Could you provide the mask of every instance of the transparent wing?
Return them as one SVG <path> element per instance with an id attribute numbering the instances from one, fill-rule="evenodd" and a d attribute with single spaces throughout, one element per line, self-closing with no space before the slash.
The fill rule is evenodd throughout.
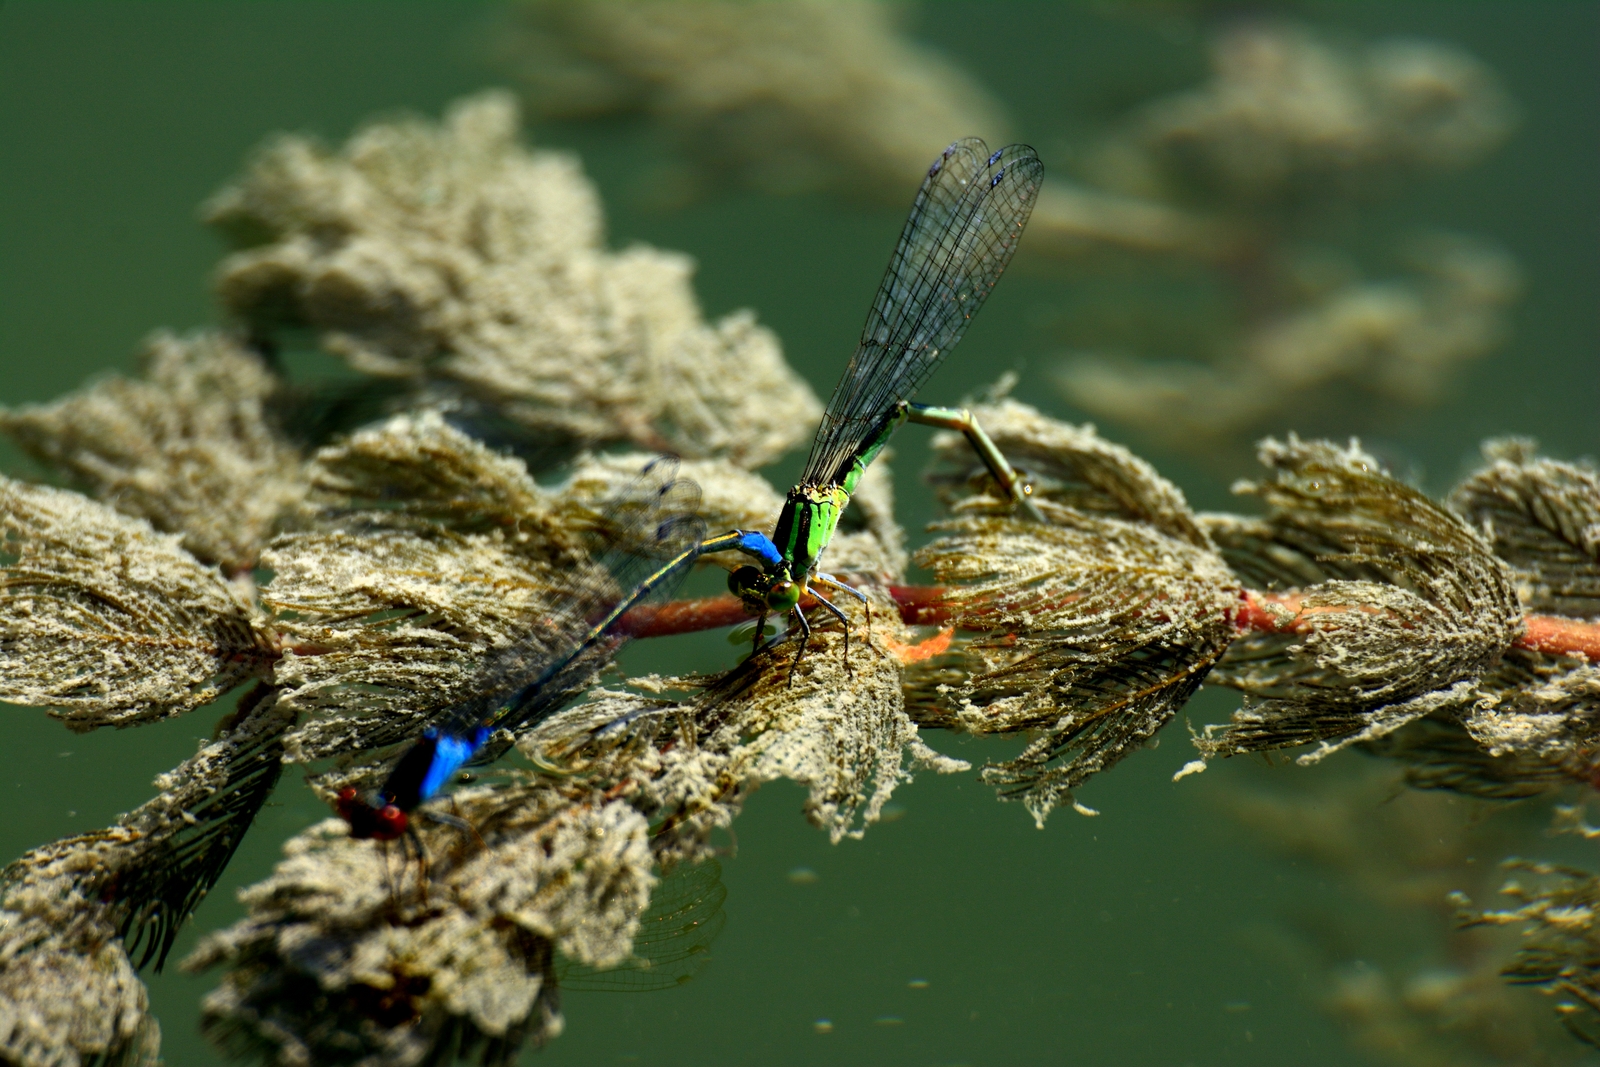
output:
<path id="1" fill-rule="evenodd" d="M 540 671 L 511 670 L 490 714 L 478 720 L 493 729 L 515 733 L 547 717 L 588 684 L 630 636 L 617 622 L 634 607 L 671 599 L 691 569 L 707 530 L 699 515 L 700 491 L 695 481 L 679 477 L 677 459 L 665 457 L 650 463 L 629 486 L 611 499 L 591 535 L 603 548 L 580 593 L 571 599 L 554 627 L 566 640 L 566 651 L 555 645 L 557 653 Z M 486 762 L 497 754 L 490 745 L 473 763 Z M 493 683 L 492 671 L 486 678 L 486 686 Z"/>
<path id="2" fill-rule="evenodd" d="M 954 142 L 931 167 L 919 191 L 868 316 L 856 353 L 832 394 L 801 482 L 831 484 L 842 475 L 841 468 L 899 400 L 911 398 L 962 336 L 1010 260 L 1036 200 L 1042 179 L 1042 166 L 1033 148 L 1016 143 L 991 154 L 981 139 L 969 138 Z"/>
<path id="3" fill-rule="evenodd" d="M 615 624 L 628 609 L 642 603 L 671 597 L 694 562 L 706 528 L 697 515 L 701 495 L 694 481 L 678 477 L 678 460 L 669 457 L 653 461 L 625 488 L 611 498 L 594 520 L 589 535 L 591 555 L 554 574 L 548 595 L 549 611 L 531 622 L 526 634 L 514 644 L 488 655 L 475 673 L 474 696 L 442 710 L 424 725 L 461 735 L 478 726 L 514 732 L 555 711 L 601 669 L 627 638 Z M 504 751 L 505 741 L 487 746 L 472 762 L 487 763 Z M 377 744 L 394 743 L 416 735 L 415 721 L 410 721 L 403 736 L 379 740 Z"/>
<path id="4" fill-rule="evenodd" d="M 559 956 L 555 970 L 562 989 L 619 992 L 640 992 L 673 988 L 690 980 L 708 962 L 710 946 L 725 925 L 726 917 L 723 907 L 727 891 L 721 880 L 721 865 L 714 859 L 692 866 L 677 868 L 657 885 L 635 939 L 633 956 L 615 968 L 599 970 Z"/>

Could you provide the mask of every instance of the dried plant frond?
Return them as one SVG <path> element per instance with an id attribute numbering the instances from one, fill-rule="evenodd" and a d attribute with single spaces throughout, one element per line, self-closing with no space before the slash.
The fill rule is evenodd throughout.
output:
<path id="1" fill-rule="evenodd" d="M 7 1063 L 45 1065 L 154 1064 L 160 1031 L 147 1015 L 147 994 L 135 971 L 154 960 L 159 970 L 182 925 L 214 884 L 279 777 L 282 733 L 293 718 L 258 698 L 242 708 L 226 734 L 156 781 L 161 794 L 105 830 L 66 838 L 28 853 L 0 872 L 0 1047 Z"/>
<path id="2" fill-rule="evenodd" d="M 363 750 L 416 735 L 439 712 L 476 695 L 481 678 L 505 657 L 531 657 L 571 636 L 564 630 L 552 633 L 532 623 L 549 615 L 576 583 L 598 577 L 593 564 L 571 559 L 557 566 L 513 551 L 502 539 L 439 534 L 429 537 L 399 531 L 286 535 L 271 544 L 262 558 L 275 577 L 262 591 L 263 602 L 275 615 L 286 648 L 273 677 L 285 689 L 284 703 L 308 715 L 289 740 L 291 758 L 300 761 Z"/>
<path id="3" fill-rule="evenodd" d="M 1347 49 L 1291 23 L 1263 20 L 1240 22 L 1219 33 L 1212 42 L 1213 81 L 1145 107 L 1117 158 L 1128 169 L 1141 154 L 1149 180 L 1189 183 L 1247 201 L 1360 193 L 1387 169 L 1454 169 L 1474 163 L 1502 143 L 1516 125 L 1516 112 L 1495 72 L 1463 50 L 1436 41 L 1389 39 Z M 1123 182 L 1132 183 L 1132 171 L 1122 168 Z"/>
<path id="4" fill-rule="evenodd" d="M 704 678 L 666 679 L 653 676 L 629 679 L 631 688 L 645 692 L 601 690 L 525 733 L 517 747 L 548 780 L 577 782 L 596 793 L 622 792 L 655 829 L 652 844 L 657 861 L 667 865 L 696 864 L 713 858 L 709 839 L 712 829 L 729 827 L 742 805 L 745 785 L 729 771 L 728 751 L 702 743 L 701 725 L 692 696 L 706 685 Z"/>
<path id="5" fill-rule="evenodd" d="M 232 928 L 209 936 L 183 966 L 193 972 L 225 963 L 224 983 L 204 1000 L 202 1027 L 213 1041 L 237 1054 L 252 1053 L 282 1063 L 358 1062 L 370 1065 L 439 1062 L 478 1051 L 484 1064 L 510 1065 L 526 1043 L 541 1044 L 561 1031 L 553 952 L 594 965 L 626 959 L 653 884 L 647 824 L 623 801 L 571 804 L 554 791 L 535 786 L 459 791 L 454 806 L 488 848 L 453 826 L 423 822 L 419 828 L 428 866 L 374 842 L 352 840 L 344 823 L 329 820 L 293 839 L 273 876 L 242 894 L 250 915 Z"/>
<path id="6" fill-rule="evenodd" d="M 360 371 L 409 381 L 420 390 L 453 389 L 534 433 L 589 444 L 620 441 L 694 457 L 723 456 L 745 467 L 760 466 L 792 447 L 821 410 L 810 388 L 784 364 L 776 338 L 745 311 L 705 324 L 689 284 L 692 263 L 684 256 L 638 247 L 617 254 L 604 251 L 599 200 L 571 156 L 525 150 L 516 143 L 517 107 L 505 93 L 488 93 L 459 102 L 438 126 L 414 119 L 371 124 L 335 154 L 288 135 L 266 145 L 245 177 L 212 198 L 207 217 L 248 246 L 223 263 L 218 286 L 224 304 L 262 334 L 292 323 L 325 331 L 325 343 Z"/>
<path id="7" fill-rule="evenodd" d="M 910 778 L 904 762 L 920 763 L 944 774 L 967 768 L 965 763 L 939 755 L 925 744 L 904 708 L 899 661 L 880 650 L 852 641 L 850 676 L 846 674 L 840 633 L 815 634 L 805 655 L 796 666 L 792 641 L 726 675 L 703 694 L 696 705 L 700 749 L 721 755 L 727 764 L 721 775 L 738 783 L 741 792 L 782 777 L 806 786 L 805 815 L 835 842 L 847 837 L 858 838 L 877 820 L 897 785 Z M 881 603 L 874 616 L 893 612 Z"/>
<path id="8" fill-rule="evenodd" d="M 684 460 L 680 465 L 681 474 L 699 485 L 701 492 L 700 514 L 709 530 L 715 532 L 736 529 L 770 529 L 782 507 L 783 498 L 766 479 L 724 460 Z M 560 492 L 563 498 L 592 507 L 609 498 L 636 477 L 647 456 L 634 454 L 583 455 Z"/>
<path id="9" fill-rule="evenodd" d="M 206 1000 L 204 1027 L 213 1040 L 239 1054 L 274 1055 L 277 1062 L 318 1062 L 338 1048 L 359 1050 L 348 1062 L 409 1064 L 477 1052 L 487 1064 L 510 1064 L 524 1043 L 540 1043 L 560 1032 L 559 977 L 577 973 L 579 982 L 651 982 L 690 974 L 720 921 L 721 882 L 681 868 L 667 876 L 665 895 L 651 908 L 652 864 L 676 836 L 667 828 L 650 829 L 664 813 L 637 784 L 652 773 L 635 762 L 640 751 L 659 754 L 651 712 L 664 712 L 671 703 L 634 694 L 602 694 L 535 727 L 520 743 L 544 769 L 540 776 L 512 773 L 506 786 L 460 790 L 448 800 L 450 816 L 472 826 L 471 832 L 423 816 L 417 821 L 426 867 L 403 848 L 397 856 L 375 842 L 351 840 L 342 823 L 327 822 L 292 840 L 274 876 L 244 893 L 249 918 L 207 939 L 184 965 L 191 971 L 226 964 L 223 986 Z M 552 743 L 576 738 L 584 752 L 564 751 L 558 766 L 545 758 Z"/>
<path id="10" fill-rule="evenodd" d="M 675 203 L 720 186 L 741 185 L 786 195 L 820 189 L 902 205 L 905 191 L 924 174 L 930 154 L 961 130 L 980 131 L 999 144 L 1006 122 L 1000 104 L 956 64 L 905 33 L 893 8 L 871 2 L 801 2 L 755 5 L 724 1 L 576 3 L 550 0 L 520 7 L 499 46 L 508 71 L 521 82 L 533 111 L 560 116 L 645 113 L 665 122 L 681 141 L 682 161 L 650 182 L 652 196 Z M 1100 247 L 1214 256 L 1229 243 L 1226 228 L 1171 205 L 1054 179 L 1046 181 L 1031 223 L 1029 246 L 1072 258 Z"/>
<path id="11" fill-rule="evenodd" d="M 1476 700 L 1478 679 L 1494 667 L 1521 629 L 1521 614 L 1508 568 L 1491 554 L 1487 543 L 1459 519 L 1418 492 L 1384 475 L 1378 464 L 1353 444 L 1346 450 L 1324 442 L 1302 442 L 1291 436 L 1287 442 L 1264 441 L 1260 457 L 1277 472 L 1274 480 L 1240 489 L 1260 495 L 1268 504 L 1270 529 L 1240 526 L 1232 531 L 1234 556 L 1257 550 L 1265 557 L 1250 565 L 1257 572 L 1293 573 L 1303 560 L 1318 568 L 1357 565 L 1364 578 L 1330 578 L 1304 588 L 1281 628 L 1295 633 L 1240 640 L 1212 678 L 1247 693 L 1246 705 L 1225 727 L 1211 727 L 1197 743 L 1205 757 L 1323 742 L 1300 760 L 1313 761 L 1352 742 L 1373 740 L 1423 715 Z"/>
<path id="12" fill-rule="evenodd" d="M 1196 517 L 1228 565 L 1241 580 L 1256 590 L 1277 591 L 1307 587 L 1334 579 L 1383 581 L 1385 575 L 1363 557 L 1350 555 L 1339 535 L 1311 525 L 1281 524 L 1273 519 L 1222 513 L 1201 512 Z"/>
<path id="13" fill-rule="evenodd" d="M 440 412 L 428 410 L 396 417 L 319 450 L 308 468 L 316 525 L 347 528 L 406 527 L 422 534 L 442 530 L 494 537 L 519 554 L 552 561 L 572 558 L 582 544 L 559 515 L 553 495 L 535 483 L 521 460 L 494 451 L 446 422 Z M 630 475 L 636 478 L 643 462 L 634 462 Z"/>
<path id="14" fill-rule="evenodd" d="M 946 534 L 915 557 L 947 586 L 946 605 L 956 626 L 985 635 L 961 641 L 956 654 L 917 670 L 912 702 L 919 720 L 977 732 L 1035 731 L 1022 755 L 983 773 L 1006 797 L 1022 799 L 1040 825 L 1055 805 L 1072 800 L 1075 789 L 1146 742 L 1192 695 L 1235 635 L 1229 616 L 1240 589 L 1177 488 L 1128 451 L 1099 437 L 1092 428 L 1061 423 L 1013 400 L 974 408 L 974 413 L 1003 453 L 1022 471 L 1050 525 L 979 516 L 940 525 Z M 988 496 L 964 496 L 987 478 L 964 440 L 947 432 L 934 440 L 941 462 L 934 477 L 960 510 L 989 511 L 1005 506 Z"/>
<path id="15" fill-rule="evenodd" d="M 1510 254 L 1491 243 L 1457 234 L 1431 233 L 1402 244 L 1400 269 L 1388 277 L 1354 278 L 1250 325 L 1245 334 L 1226 343 L 1233 357 L 1216 363 L 1135 360 L 1111 353 L 1080 353 L 1064 364 L 1058 380 L 1073 402 L 1096 414 L 1173 444 L 1239 432 L 1298 402 L 1313 402 L 1337 383 L 1347 382 L 1378 399 L 1416 406 L 1435 404 L 1448 391 L 1461 364 L 1487 356 L 1501 346 L 1510 331 L 1510 310 L 1522 292 L 1520 271 Z"/>
<path id="16" fill-rule="evenodd" d="M 1494 756 L 1513 756 L 1561 768 L 1572 778 L 1591 782 L 1600 761 L 1600 667 L 1576 659 L 1549 656 L 1523 649 L 1513 649 L 1498 668 L 1481 683 L 1482 696 L 1463 717 L 1464 726 L 1476 742 Z"/>
<path id="17" fill-rule="evenodd" d="M 0 880 L 0 1058 L 19 1067 L 88 1067 L 103 1064 L 149 1067 L 158 1062 L 159 1028 L 148 1012 L 148 995 L 125 951 L 116 923 L 116 912 L 98 898 L 106 870 L 97 863 L 99 850 L 137 847 L 137 833 L 119 829 L 66 840 L 32 852 L 6 869 Z"/>
<path id="18" fill-rule="evenodd" d="M 1495 554 L 1508 562 L 1517 573 L 1522 601 L 1527 610 L 1572 617 L 1600 618 L 1600 474 L 1591 467 L 1538 458 L 1535 441 L 1512 438 L 1486 442 L 1483 454 L 1490 463 L 1453 489 L 1449 505 L 1475 526 L 1483 527 L 1493 541 Z"/>
<path id="19" fill-rule="evenodd" d="M 869 467 L 852 498 L 842 527 L 828 547 L 825 568 L 839 573 L 866 576 L 881 582 L 902 579 L 907 560 L 903 530 L 893 518 L 893 479 L 882 457 Z M 681 465 L 681 474 L 701 487 L 700 515 L 711 532 L 739 529 L 771 530 L 783 505 L 783 498 L 766 479 L 723 460 L 686 460 Z M 559 494 L 562 499 L 594 506 L 634 477 L 645 457 L 638 454 L 582 456 Z M 748 558 L 730 551 L 702 557 L 730 569 L 748 563 Z"/>
<path id="20" fill-rule="evenodd" d="M 281 512 L 293 505 L 304 492 L 298 453 L 272 424 L 265 409 L 278 384 L 261 360 L 224 333 L 202 332 L 183 337 L 163 332 L 150 339 L 143 357 L 144 376 L 135 380 L 113 375 L 49 404 L 0 409 L 0 428 L 36 458 L 70 475 L 120 512 L 145 519 L 161 531 L 183 535 L 183 545 L 203 562 L 220 564 L 231 573 L 251 566 Z"/>
<path id="21" fill-rule="evenodd" d="M 510 774 L 506 786 L 460 790 L 448 801 L 452 818 L 464 820 L 471 832 L 424 817 L 417 822 L 425 866 L 406 849 L 350 839 L 343 824 L 329 821 L 292 839 L 272 877 L 244 892 L 248 918 L 208 938 L 184 964 L 191 971 L 225 965 L 223 984 L 205 1001 L 203 1028 L 215 1042 L 238 1055 L 266 1056 L 279 1063 L 413 1064 L 473 1055 L 485 1064 L 510 1064 L 525 1044 L 539 1044 L 560 1032 L 559 989 L 562 979 L 610 988 L 648 988 L 692 974 L 719 925 L 723 890 L 713 865 L 675 868 L 660 883 L 651 870 L 662 838 L 675 839 L 661 828 L 652 847 L 648 796 L 609 773 L 634 774 L 630 758 L 638 749 L 654 752 L 648 712 L 664 710 L 667 703 L 633 694 L 603 694 L 542 724 L 521 740 L 524 750 L 541 754 L 557 738 L 586 737 L 584 756 L 566 752 L 561 769 L 546 761 L 543 775 Z"/>
<path id="22" fill-rule="evenodd" d="M 1033 741 L 1017 759 L 986 769 L 984 778 L 1001 786 L 1003 796 L 1023 799 L 1038 822 L 1096 772 L 1108 768 L 1146 742 L 1196 690 L 1234 636 L 1229 613 L 1239 596 L 1233 577 L 1215 554 L 1160 532 L 1152 526 L 1057 507 L 1048 512 L 1056 525 L 1043 526 L 1011 519 L 974 518 L 942 524 L 946 535 L 917 553 L 917 561 L 950 585 L 946 598 L 956 625 L 987 634 L 966 644 L 966 676 L 954 685 L 941 665 L 931 705 L 919 708 L 919 718 L 975 732 L 1036 731 Z"/>
<path id="23" fill-rule="evenodd" d="M 0 697 L 11 703 L 48 707 L 74 730 L 133 725 L 180 714 L 208 704 L 243 681 L 266 674 L 276 656 L 272 638 L 259 628 L 259 619 L 212 567 L 203 566 L 179 546 L 180 536 L 155 533 L 146 521 L 125 516 L 72 492 L 0 479 Z"/>
<path id="24" fill-rule="evenodd" d="M 348 754 L 411 739 L 445 715 L 485 720 L 511 699 L 516 709 L 496 718 L 505 733 L 479 755 L 486 760 L 504 749 L 518 728 L 588 685 L 617 644 L 589 633 L 596 620 L 651 576 L 655 597 L 670 595 L 675 584 L 660 582 L 658 568 L 670 563 L 677 573 L 704 536 L 697 485 L 679 477 L 675 460 L 648 464 L 599 508 L 537 489 L 514 460 L 501 474 L 523 476 L 510 495 L 533 503 L 526 528 L 507 512 L 486 523 L 508 494 L 493 493 L 454 509 L 458 525 L 488 526 L 491 533 L 454 533 L 448 522 L 416 523 L 414 530 L 353 522 L 351 530 L 285 535 L 263 557 L 275 573 L 262 601 L 275 612 L 285 651 L 274 676 L 287 706 L 313 712 L 289 740 L 296 761 Z M 462 470 L 493 457 L 466 449 L 463 464 L 442 463 L 448 470 L 427 508 L 435 510 Z M 468 444 L 437 427 L 453 448 Z"/>
<path id="25" fill-rule="evenodd" d="M 1043 416 L 1035 408 L 1005 398 L 997 403 L 974 406 L 972 412 L 997 446 L 1032 486 L 1034 501 L 1052 518 L 1067 511 L 1093 517 L 1107 517 L 1145 524 L 1165 535 L 1208 550 L 1211 545 L 1179 489 L 1130 451 L 1100 437 L 1092 426 L 1076 426 Z M 950 431 L 936 435 L 933 444 L 938 464 L 930 478 L 952 500 L 966 495 L 973 483 L 986 484 L 983 465 L 962 436 Z M 969 508 L 985 503 L 982 497 L 964 503 Z"/>
<path id="26" fill-rule="evenodd" d="M 1554 864 L 1511 859 L 1503 867 L 1530 877 L 1531 885 L 1515 877 L 1500 890 L 1517 905 L 1504 910 L 1475 910 L 1461 893 L 1454 896 L 1461 925 L 1520 925 L 1525 939 L 1513 962 L 1501 972 L 1508 982 L 1537 986 L 1560 998 L 1554 1006 L 1559 1018 L 1577 1040 L 1600 1048 L 1600 931 L 1595 920 L 1600 913 L 1600 879 L 1589 872 Z"/>
<path id="27" fill-rule="evenodd" d="M 276 702 L 274 691 L 262 684 L 240 701 L 240 706 L 223 725 L 223 732 L 191 758 L 155 780 L 161 794 L 119 820 L 119 825 L 139 833 L 138 857 L 117 870 L 113 887 L 104 894 L 126 910 L 121 926 L 128 952 L 141 968 L 152 962 L 161 970 L 182 926 L 217 882 L 256 816 L 273 791 L 281 772 L 285 733 L 294 723 L 294 710 Z"/>
<path id="28" fill-rule="evenodd" d="M 929 155 L 961 131 L 994 131 L 1004 125 L 999 106 L 972 78 L 948 60 L 897 31 L 895 12 L 872 3 L 821 3 L 812 1 L 774 5 L 657 2 L 541 3 L 521 6 L 501 48 L 507 64 L 524 85 L 533 109 L 559 116 L 643 112 L 665 121 L 686 143 L 698 168 L 684 178 L 709 184 L 739 183 L 786 194 L 834 185 L 851 194 L 899 201 L 926 169 Z"/>
<path id="29" fill-rule="evenodd" d="M 1214 272 L 1194 294 L 1212 313 L 1173 317 L 1170 282 L 1116 300 L 1059 371 L 1060 388 L 1078 407 L 1176 446 L 1236 435 L 1354 388 L 1383 404 L 1429 405 L 1450 391 L 1461 366 L 1502 346 L 1522 287 L 1517 261 L 1504 249 L 1482 238 L 1439 231 L 1388 239 L 1390 265 L 1367 268 L 1360 254 L 1307 241 L 1330 206 L 1387 198 L 1424 174 L 1473 165 L 1504 143 L 1517 119 L 1501 79 L 1484 62 L 1445 42 L 1409 38 L 1347 43 L 1276 16 L 1245 16 L 1215 28 L 1211 36 L 1212 77 L 1204 83 L 1135 107 L 1118 130 L 1085 157 L 1087 179 L 1131 201 L 1162 207 L 1220 235 L 1211 239 L 1152 248 L 1205 256 Z"/>
<path id="30" fill-rule="evenodd" d="M 806 816 L 834 840 L 863 835 L 901 781 L 909 780 L 906 764 L 921 764 L 944 774 L 968 768 L 966 763 L 941 756 L 926 745 L 904 710 L 900 664 L 882 645 L 909 637 L 890 604 L 878 597 L 873 612 L 873 643 L 863 641 L 862 612 L 853 602 L 841 605 L 854 619 L 848 670 L 843 659 L 843 634 L 832 628 L 815 632 L 798 664 L 794 640 L 768 648 L 729 673 L 714 679 L 632 679 L 632 684 L 653 693 L 678 694 L 680 699 L 636 693 L 602 693 L 530 732 L 521 743 L 522 752 L 548 773 L 579 777 L 598 790 L 625 783 L 632 803 L 657 826 L 657 857 L 672 862 L 703 860 L 710 830 L 730 825 L 748 794 L 764 782 L 785 778 L 807 787 Z"/>
<path id="31" fill-rule="evenodd" d="M 1508 748 L 1491 754 L 1461 722 L 1458 712 L 1420 718 L 1397 730 L 1361 746 L 1372 754 L 1397 761 L 1405 765 L 1405 784 L 1413 789 L 1442 790 L 1485 799 L 1514 800 L 1542 795 L 1570 781 L 1569 776 L 1554 763 Z"/>

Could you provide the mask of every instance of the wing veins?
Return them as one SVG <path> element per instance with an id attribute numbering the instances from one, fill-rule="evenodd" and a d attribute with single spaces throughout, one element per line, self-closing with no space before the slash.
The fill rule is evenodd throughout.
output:
<path id="1" fill-rule="evenodd" d="M 805 483 L 831 482 L 865 436 L 901 400 L 911 397 L 960 339 L 1007 265 L 1036 198 L 1042 169 L 1032 148 L 1011 144 L 991 156 L 981 139 L 971 138 L 954 143 L 941 157 L 920 188 L 865 323 L 855 355 L 831 397 L 803 477 Z"/>

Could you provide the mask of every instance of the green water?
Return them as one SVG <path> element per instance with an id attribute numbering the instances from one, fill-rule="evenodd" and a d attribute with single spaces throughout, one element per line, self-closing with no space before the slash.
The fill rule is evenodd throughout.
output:
<path id="1" fill-rule="evenodd" d="M 1222 812 L 1231 789 L 1323 785 L 1360 772 L 1361 755 L 1311 771 L 1236 761 L 1174 786 L 1170 774 L 1193 756 L 1180 716 L 1155 749 L 1136 756 L 1083 791 L 1099 819 L 1058 812 L 1044 832 L 973 779 L 923 776 L 895 796 L 903 816 L 835 848 L 801 819 L 799 789 L 766 787 L 737 822 L 737 855 L 724 861 L 728 921 L 705 971 L 685 987 L 657 994 L 570 994 L 566 1034 L 538 1057 L 549 1064 L 903 1064 L 1336 1065 L 1377 1063 L 1315 1002 L 1325 964 L 1410 969 L 1449 949 L 1426 931 L 1356 908 L 1337 871 L 1268 844 Z M 475 57 L 488 9 L 464 3 L 5 3 L 0 18 L 0 402 L 49 399 L 104 368 L 129 369 L 139 339 L 155 327 L 193 328 L 216 320 L 206 281 L 220 249 L 194 212 L 266 132 L 291 128 L 340 140 L 358 120 L 403 107 L 435 115 L 448 100 L 496 81 Z M 1519 134 L 1487 163 L 1463 175 L 1423 183 L 1359 224 L 1441 224 L 1496 238 L 1518 256 L 1528 284 L 1506 347 L 1460 372 L 1456 395 L 1439 407 L 1381 427 L 1384 443 L 1418 463 L 1435 490 L 1450 484 L 1488 434 L 1532 432 L 1556 455 L 1600 454 L 1599 220 L 1594 186 L 1600 152 L 1595 4 L 1322 5 L 1297 9 L 1324 24 L 1363 34 L 1414 33 L 1460 43 L 1499 71 L 1524 111 Z M 789 360 L 825 395 L 848 356 L 901 214 L 827 198 L 727 194 L 667 213 L 640 208 L 636 182 L 660 148 L 643 122 L 621 121 L 534 129 L 534 142 L 577 148 L 606 199 L 614 245 L 640 240 L 693 254 L 708 315 L 750 306 L 782 337 Z M 1040 146 L 1048 167 L 1070 167 L 1072 139 L 1159 87 L 1192 85 L 1204 68 L 1195 42 L 1073 6 L 935 4 L 923 11 L 916 32 L 976 72 L 1011 108 L 1019 135 Z M 191 754 L 219 710 L 131 732 L 72 736 L 35 710 L 7 709 L 0 857 L 101 825 L 150 797 L 150 778 Z M 1022 399 L 1072 418 L 1047 385 L 1064 282 L 1045 271 L 1015 271 L 923 399 L 946 402 L 1016 366 Z M 232 891 L 267 873 L 284 838 L 327 813 L 288 781 L 177 949 L 240 915 Z M 150 983 L 172 1067 L 218 1062 L 195 1032 L 196 1002 L 210 982 L 169 972 Z M 1139 446 L 1201 506 L 1226 506 L 1228 480 L 1249 470 Z M 657 643 L 629 652 L 639 668 L 710 669 L 733 662 L 734 650 L 715 637 Z M 923 446 L 915 428 L 900 439 L 903 519 L 914 526 L 931 513 L 913 478 Z M 976 762 L 1014 752 L 1017 743 L 929 735 L 933 746 Z M 1195 723 L 1224 718 L 1232 698 L 1211 690 L 1185 711 Z M 1371 807 L 1371 824 L 1406 818 L 1412 797 Z M 1585 856 L 1529 831 L 1524 851 Z M 799 885 L 788 874 L 804 866 L 818 877 Z"/>

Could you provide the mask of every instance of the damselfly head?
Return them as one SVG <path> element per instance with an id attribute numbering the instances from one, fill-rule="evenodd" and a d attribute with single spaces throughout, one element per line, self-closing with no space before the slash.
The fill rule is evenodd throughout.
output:
<path id="1" fill-rule="evenodd" d="M 339 792 L 335 805 L 337 815 L 350 826 L 350 837 L 357 839 L 372 839 L 382 841 L 396 840 L 405 833 L 409 822 L 407 813 L 390 802 L 377 806 L 362 800 L 356 788 L 346 787 Z"/>

